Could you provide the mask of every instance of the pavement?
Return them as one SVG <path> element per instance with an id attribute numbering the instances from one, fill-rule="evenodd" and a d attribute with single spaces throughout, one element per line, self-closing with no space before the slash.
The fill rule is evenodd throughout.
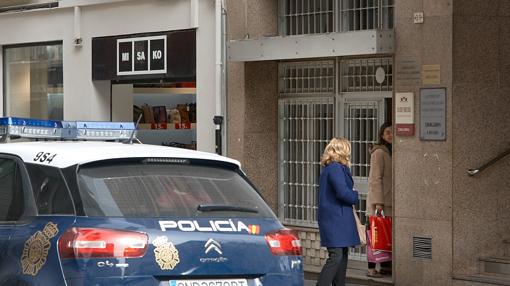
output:
<path id="1" fill-rule="evenodd" d="M 359 286 L 363 285 L 378 286 L 393 286 L 393 282 L 391 276 L 386 276 L 382 278 L 371 278 L 366 276 L 367 268 L 367 264 L 365 261 L 361 261 L 349 260 L 348 265 L 346 276 L 347 280 L 346 286 Z M 304 286 L 315 286 L 321 268 L 315 268 L 313 269 L 309 268 L 305 270 L 305 275 Z"/>
<path id="2" fill-rule="evenodd" d="M 316 285 L 316 281 L 314 280 L 305 280 L 304 282 L 304 286 L 314 286 Z M 356 284 L 355 284 L 348 283 L 344 285 L 348 286 L 360 286 L 363 284 Z"/>

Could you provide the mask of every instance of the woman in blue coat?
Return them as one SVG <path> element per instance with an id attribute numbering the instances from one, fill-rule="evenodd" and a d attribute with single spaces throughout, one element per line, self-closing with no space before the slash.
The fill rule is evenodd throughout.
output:
<path id="1" fill-rule="evenodd" d="M 319 191 L 318 222 L 321 241 L 321 246 L 326 247 L 328 251 L 328 258 L 320 274 L 317 284 L 319 286 L 328 286 L 332 285 L 337 286 L 345 285 L 345 280 L 348 257 L 348 247 L 359 245 L 360 243 L 358 232 L 352 209 L 352 205 L 358 203 L 358 192 L 353 190 L 353 181 L 350 169 L 350 154 L 351 150 L 349 141 L 342 138 L 333 138 L 326 147 L 323 155 L 321 159 L 321 163 L 324 167 L 321 173 L 319 181 Z"/>

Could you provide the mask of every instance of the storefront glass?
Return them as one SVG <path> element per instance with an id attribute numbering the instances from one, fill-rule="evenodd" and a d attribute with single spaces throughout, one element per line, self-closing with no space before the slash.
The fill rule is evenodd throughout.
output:
<path id="1" fill-rule="evenodd" d="M 44 119 L 63 120 L 63 75 L 62 52 L 62 43 L 47 43 L 47 44 L 24 46 L 4 47 L 4 114 L 8 116 L 37 118 Z"/>

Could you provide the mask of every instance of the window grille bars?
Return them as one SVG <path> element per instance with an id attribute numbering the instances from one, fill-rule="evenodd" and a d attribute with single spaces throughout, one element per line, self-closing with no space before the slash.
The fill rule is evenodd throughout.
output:
<path id="1" fill-rule="evenodd" d="M 357 101 L 355 102 L 346 102 L 344 106 L 344 130 L 346 138 L 351 142 L 351 169 L 353 178 L 367 182 L 370 168 L 370 149 L 372 145 L 376 143 L 379 123 L 379 102 L 375 101 Z"/>
<path id="2" fill-rule="evenodd" d="M 320 95 L 329 94 L 333 95 L 335 92 L 335 74 L 334 70 L 335 62 L 331 60 L 329 61 L 316 61 L 300 62 L 284 63 L 280 65 L 280 89 L 280 94 L 311 94 Z"/>
<path id="3" fill-rule="evenodd" d="M 283 194 L 283 222 L 291 224 L 316 227 L 316 217 L 318 194 L 318 181 L 320 173 L 320 158 L 325 147 L 333 135 L 334 125 L 334 98 L 297 99 L 280 99 L 279 105 L 280 121 L 280 189 Z"/>
<path id="4" fill-rule="evenodd" d="M 394 0 L 281 0 L 281 30 L 285 36 L 292 35 L 315 34 L 335 32 L 341 32 L 367 30 L 374 29 L 393 29 L 393 18 Z"/>
<path id="5" fill-rule="evenodd" d="M 393 91 L 393 73 L 392 58 L 369 58 L 365 59 L 353 59 L 340 61 L 340 88 L 341 92 L 356 92 L 379 91 Z M 377 72 L 383 79 L 379 78 L 379 82 L 376 76 Z"/>
<path id="6" fill-rule="evenodd" d="M 312 34 L 333 32 L 334 22 L 333 4 L 334 4 L 333 0 L 283 0 L 282 11 L 283 9 L 284 35 L 291 35 Z"/>

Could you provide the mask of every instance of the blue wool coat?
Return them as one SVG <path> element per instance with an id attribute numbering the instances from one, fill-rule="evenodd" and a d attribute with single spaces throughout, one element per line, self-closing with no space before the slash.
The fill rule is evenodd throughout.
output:
<path id="1" fill-rule="evenodd" d="M 352 176 L 348 167 L 337 162 L 333 162 L 326 166 L 322 171 L 319 181 L 319 193 L 318 222 L 321 241 L 321 245 L 325 247 L 346 247 L 359 245 L 360 241 L 352 209 L 352 205 L 358 203 L 358 192 L 353 190 L 353 181 Z"/>

